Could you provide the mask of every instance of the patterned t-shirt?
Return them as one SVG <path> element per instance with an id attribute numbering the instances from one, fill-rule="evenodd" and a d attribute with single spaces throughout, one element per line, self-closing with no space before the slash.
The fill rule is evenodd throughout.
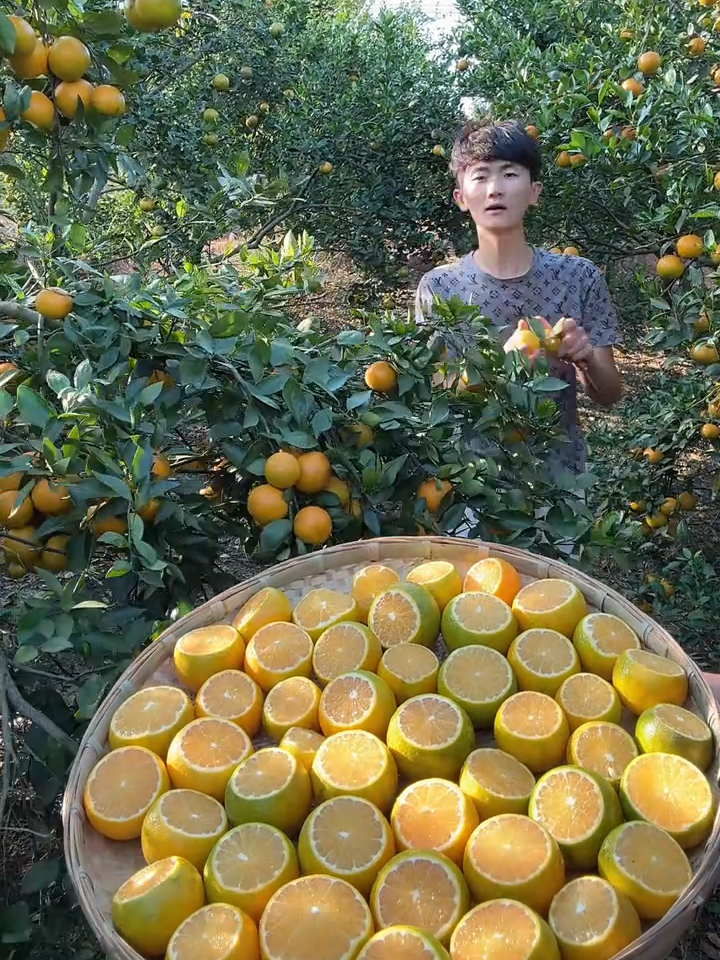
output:
<path id="1" fill-rule="evenodd" d="M 522 317 L 542 316 L 552 323 L 563 317 L 573 318 L 582 325 L 594 347 L 606 346 L 619 342 L 617 317 L 604 277 L 593 263 L 583 257 L 555 254 L 535 247 L 533 262 L 527 273 L 516 278 L 500 279 L 480 270 L 472 252 L 456 263 L 435 268 L 421 278 L 416 294 L 415 307 L 417 321 L 424 324 L 432 317 L 434 297 L 448 300 L 455 295 L 465 303 L 475 306 L 499 328 L 500 340 L 507 340 Z M 571 441 L 560 447 L 558 467 L 581 473 L 585 467 L 585 447 L 577 424 L 577 380 L 575 366 L 565 361 L 552 360 L 551 374 L 569 384 L 558 396 L 561 412 L 561 423 Z"/>

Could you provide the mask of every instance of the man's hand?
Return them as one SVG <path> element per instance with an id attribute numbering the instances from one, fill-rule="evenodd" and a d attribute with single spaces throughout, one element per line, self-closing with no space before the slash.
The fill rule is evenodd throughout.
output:
<path id="1" fill-rule="evenodd" d="M 557 352 L 558 359 L 562 359 L 578 365 L 588 363 L 593 356 L 594 349 L 584 329 L 574 319 L 564 318 L 562 329 L 562 337 Z"/>

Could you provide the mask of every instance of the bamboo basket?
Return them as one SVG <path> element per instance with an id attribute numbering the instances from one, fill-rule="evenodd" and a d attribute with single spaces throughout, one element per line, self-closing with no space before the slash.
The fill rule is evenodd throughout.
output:
<path id="1" fill-rule="evenodd" d="M 139 841 L 121 843 L 105 839 L 93 830 L 85 816 L 82 799 L 85 783 L 92 768 L 108 750 L 108 729 L 113 713 L 124 700 L 143 687 L 161 684 L 180 685 L 174 670 L 173 651 L 177 639 L 189 630 L 221 621 L 231 621 L 238 609 L 263 586 L 274 586 L 285 591 L 294 605 L 308 590 L 322 586 L 349 593 L 356 570 L 369 563 L 381 562 L 396 569 L 402 577 L 417 563 L 432 559 L 450 560 L 463 576 L 472 563 L 489 556 L 504 558 L 516 566 L 524 582 L 556 576 L 574 582 L 584 594 L 590 609 L 615 614 L 631 626 L 640 637 L 643 647 L 682 664 L 689 676 L 690 701 L 687 705 L 706 720 L 715 737 L 715 757 L 707 776 L 717 793 L 720 767 L 720 718 L 715 700 L 700 670 L 665 630 L 614 590 L 564 564 L 509 547 L 464 539 L 440 537 L 387 537 L 345 544 L 281 563 L 229 589 L 175 623 L 140 654 L 114 686 L 89 724 L 69 776 L 63 804 L 63 822 L 68 872 L 84 914 L 106 953 L 117 960 L 142 960 L 114 930 L 111 921 L 111 899 L 118 887 L 144 863 Z M 640 938 L 615 956 L 614 960 L 664 960 L 691 925 L 720 877 L 720 810 L 708 843 L 690 853 L 695 878 L 663 920 L 645 928 Z M 440 640 L 438 654 L 445 652 Z M 477 742 L 487 744 L 487 736 Z"/>

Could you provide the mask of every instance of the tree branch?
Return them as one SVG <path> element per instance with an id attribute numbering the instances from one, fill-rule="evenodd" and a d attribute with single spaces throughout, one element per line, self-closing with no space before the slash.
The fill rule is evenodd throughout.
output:
<path id="1" fill-rule="evenodd" d="M 11 762 L 15 760 L 12 744 L 12 733 L 10 723 L 8 703 L 6 692 L 6 683 L 10 680 L 4 660 L 0 664 L 0 726 L 3 744 L 3 762 L 2 781 L 0 787 L 0 830 L 3 826 L 5 809 L 10 788 Z"/>
<path id="2" fill-rule="evenodd" d="M 0 301 L 0 315 L 34 325 L 38 324 L 39 315 L 36 311 L 12 301 Z"/>
<path id="3" fill-rule="evenodd" d="M 25 700 L 17 688 L 10 674 L 4 653 L 0 650 L 0 686 L 4 685 L 7 699 L 17 712 L 39 727 L 50 737 L 60 743 L 75 756 L 78 750 L 78 743 L 48 717 Z"/>

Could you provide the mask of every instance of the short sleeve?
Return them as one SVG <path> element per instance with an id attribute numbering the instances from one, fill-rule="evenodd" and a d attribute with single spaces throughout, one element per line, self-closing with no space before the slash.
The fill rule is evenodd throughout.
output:
<path id="1" fill-rule="evenodd" d="M 620 337 L 616 310 L 604 277 L 594 265 L 587 289 L 584 294 L 582 304 L 582 324 L 592 345 L 596 347 L 613 345 L 619 341 Z"/>
<path id="2" fill-rule="evenodd" d="M 420 279 L 415 296 L 415 321 L 420 325 L 428 323 L 432 315 L 434 295 L 427 274 Z"/>

